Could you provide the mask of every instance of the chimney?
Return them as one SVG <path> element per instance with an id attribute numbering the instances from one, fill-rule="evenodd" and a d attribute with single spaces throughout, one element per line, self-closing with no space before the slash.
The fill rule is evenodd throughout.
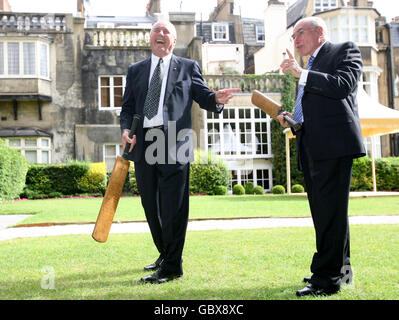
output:
<path id="1" fill-rule="evenodd" d="M 148 5 L 147 3 L 146 14 L 148 16 L 155 16 L 155 14 L 160 13 L 161 13 L 161 0 L 149 0 Z"/>
<path id="2" fill-rule="evenodd" d="M 12 11 L 10 6 L 8 0 L 0 0 L 0 11 L 6 12 L 10 12 Z"/>

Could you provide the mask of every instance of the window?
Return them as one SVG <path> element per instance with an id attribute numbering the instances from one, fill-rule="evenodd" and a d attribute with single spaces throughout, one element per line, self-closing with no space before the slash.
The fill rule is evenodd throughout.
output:
<path id="1" fill-rule="evenodd" d="M 352 41 L 357 43 L 368 44 L 371 40 L 369 36 L 369 21 L 368 16 L 364 15 L 346 14 L 339 15 L 341 16 L 332 17 L 326 21 L 328 25 L 328 29 L 330 30 L 330 37 L 331 41 L 335 43 L 347 41 Z"/>
<path id="2" fill-rule="evenodd" d="M 229 34 L 228 30 L 229 30 L 228 24 L 222 23 L 224 24 L 219 24 L 215 23 L 213 24 L 212 25 L 212 40 L 215 41 L 228 41 L 229 39 Z"/>
<path id="3" fill-rule="evenodd" d="M 263 158 L 266 156 L 271 156 L 270 137 L 270 117 L 258 108 L 248 107 L 224 107 L 222 114 L 218 115 L 208 112 L 207 121 L 207 133 L 208 149 L 216 154 L 226 158 Z"/>
<path id="4" fill-rule="evenodd" d="M 39 77 L 49 79 L 49 45 L 40 41 L 22 41 L 18 42 L 14 41 L 0 41 L 0 77 Z"/>
<path id="5" fill-rule="evenodd" d="M 264 42 L 265 40 L 265 38 L 264 25 L 256 25 L 256 36 L 257 42 Z"/>
<path id="6" fill-rule="evenodd" d="M 122 107 L 122 103 L 125 84 L 125 76 L 99 76 L 99 109 L 104 110 L 117 109 Z"/>
<path id="7" fill-rule="evenodd" d="M 18 150 L 22 155 L 24 155 L 28 162 L 33 163 L 51 163 L 51 139 L 42 137 L 38 138 L 37 137 L 15 138 L 5 138 L 10 148 Z"/>
<path id="8" fill-rule="evenodd" d="M 106 163 L 107 167 L 107 172 L 112 172 L 116 157 L 122 154 L 123 153 L 122 146 L 121 144 L 104 144 L 103 148 L 104 162 Z"/>
<path id="9" fill-rule="evenodd" d="M 314 4 L 315 10 L 315 12 L 320 12 L 336 8 L 338 7 L 338 1 L 336 0 L 315 0 Z"/>

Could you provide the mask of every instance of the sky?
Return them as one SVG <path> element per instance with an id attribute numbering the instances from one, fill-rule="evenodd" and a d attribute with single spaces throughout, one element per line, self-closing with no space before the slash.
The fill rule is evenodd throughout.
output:
<path id="1" fill-rule="evenodd" d="M 89 11 L 90 15 L 108 15 L 131 16 L 144 16 L 146 7 L 148 0 L 90 0 L 91 6 Z M 18 12 L 51 12 L 56 13 L 75 12 L 77 0 L 8 0 L 13 11 Z M 202 15 L 203 20 L 207 20 L 210 12 L 216 6 L 217 0 L 162 0 L 162 9 L 166 12 L 174 11 L 197 12 L 196 19 L 200 20 Z M 267 4 L 268 0 L 235 0 L 236 5 L 241 11 L 242 16 L 248 18 L 263 18 L 263 12 Z M 381 15 L 386 16 L 388 23 L 395 16 L 399 16 L 399 0 L 373 0 L 374 6 Z M 285 0 L 291 4 L 297 0 Z"/>

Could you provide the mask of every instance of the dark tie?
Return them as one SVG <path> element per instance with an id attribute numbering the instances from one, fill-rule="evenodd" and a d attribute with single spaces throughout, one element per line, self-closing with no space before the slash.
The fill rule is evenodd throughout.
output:
<path id="1" fill-rule="evenodd" d="M 162 83 L 160 68 L 160 64 L 164 61 L 160 58 L 152 76 L 149 88 L 144 105 L 144 114 L 149 120 L 153 118 L 158 112 L 160 96 Z"/>
<path id="2" fill-rule="evenodd" d="M 298 123 L 302 123 L 303 121 L 302 99 L 303 98 L 304 90 L 304 86 L 302 85 L 301 84 L 298 90 L 298 95 L 296 101 L 293 118 Z M 312 56 L 311 56 L 308 62 L 306 69 L 309 70 L 311 67 L 315 58 Z"/>

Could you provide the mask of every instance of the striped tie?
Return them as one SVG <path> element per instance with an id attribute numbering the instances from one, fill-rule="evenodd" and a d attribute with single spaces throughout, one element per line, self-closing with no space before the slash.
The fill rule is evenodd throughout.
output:
<path id="1" fill-rule="evenodd" d="M 293 114 L 294 120 L 298 123 L 303 123 L 303 117 L 302 104 L 302 100 L 304 93 L 304 86 L 302 85 L 300 85 L 298 90 L 298 94 L 294 111 L 294 116 Z M 309 70 L 311 67 L 315 58 L 312 56 L 311 56 L 308 62 L 306 69 Z"/>
<path id="2" fill-rule="evenodd" d="M 143 110 L 144 114 L 149 120 L 153 118 L 158 112 L 162 82 L 161 74 L 160 70 L 160 66 L 164 59 L 160 58 L 152 76 L 149 88 L 144 105 L 144 109 Z"/>

